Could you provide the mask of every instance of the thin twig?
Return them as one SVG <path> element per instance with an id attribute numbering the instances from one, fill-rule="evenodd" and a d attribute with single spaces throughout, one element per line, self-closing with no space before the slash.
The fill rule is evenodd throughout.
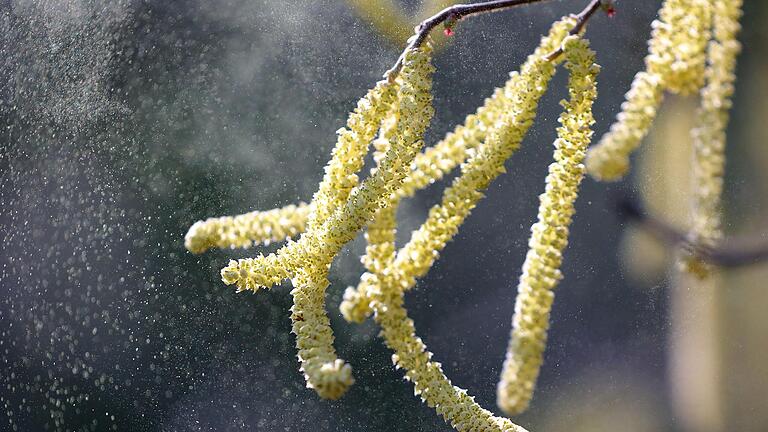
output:
<path id="1" fill-rule="evenodd" d="M 480 14 L 498 10 L 510 8 L 532 3 L 540 2 L 546 0 L 497 0 L 487 2 L 472 4 L 462 4 L 454 5 L 444 9 L 431 17 L 423 21 L 415 27 L 415 34 L 410 38 L 407 46 L 393 67 L 385 73 L 384 77 L 391 81 L 395 79 L 402 67 L 405 56 L 408 51 L 419 47 L 425 41 L 431 30 L 448 20 L 457 21 L 468 16 Z"/>
<path id="2" fill-rule="evenodd" d="M 701 244 L 692 240 L 685 234 L 668 223 L 648 214 L 643 210 L 638 202 L 627 197 L 621 197 L 616 202 L 617 211 L 622 219 L 626 219 L 637 224 L 663 243 L 675 247 L 680 247 L 688 251 L 698 258 L 705 262 L 722 267 L 737 267 L 759 263 L 768 260 L 768 246 L 765 242 L 759 243 L 745 239 L 726 238 L 711 246 Z"/>
<path id="3" fill-rule="evenodd" d="M 578 14 L 573 16 L 576 20 L 576 24 L 570 32 L 570 35 L 575 35 L 580 34 L 593 14 L 602 6 L 602 0 L 592 0 L 588 6 Z M 559 46 L 559 48 L 546 56 L 547 61 L 551 61 L 555 59 L 563 53 L 563 48 Z"/>
<path id="4" fill-rule="evenodd" d="M 428 18 L 415 27 L 415 33 L 393 67 L 385 73 L 384 77 L 390 81 L 394 80 L 402 67 L 405 56 L 408 51 L 417 48 L 422 45 L 431 31 L 439 25 L 447 21 L 456 22 L 466 17 L 515 7 L 540 2 L 548 0 L 497 0 L 472 4 L 460 4 L 451 6 Z M 575 34 L 580 32 L 588 20 L 601 5 L 601 0 L 592 0 L 584 10 L 575 16 L 577 23 L 571 33 Z M 552 53 L 553 58 L 560 54 L 561 50 Z"/>

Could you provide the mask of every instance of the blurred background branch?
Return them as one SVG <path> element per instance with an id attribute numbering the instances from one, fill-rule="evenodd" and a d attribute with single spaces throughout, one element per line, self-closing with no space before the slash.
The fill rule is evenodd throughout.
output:
<path id="1" fill-rule="evenodd" d="M 768 259 L 768 245 L 762 239 L 763 235 L 754 235 L 749 237 L 725 238 L 713 245 L 700 244 L 692 240 L 681 230 L 655 215 L 649 214 L 644 210 L 639 202 L 627 196 L 617 198 L 616 206 L 621 218 L 634 223 L 668 248 L 681 248 L 694 255 L 694 257 L 719 267 L 738 267 L 756 264 Z"/>

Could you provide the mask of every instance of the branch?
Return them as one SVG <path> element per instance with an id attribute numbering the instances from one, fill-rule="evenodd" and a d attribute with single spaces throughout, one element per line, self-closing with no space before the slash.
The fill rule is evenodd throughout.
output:
<path id="1" fill-rule="evenodd" d="M 385 73 L 384 77 L 390 81 L 394 80 L 402 67 L 405 55 L 408 51 L 419 47 L 423 44 L 430 32 L 440 24 L 446 23 L 448 28 L 460 20 L 467 17 L 539 2 L 547 0 L 496 0 L 473 4 L 462 4 L 451 6 L 428 18 L 415 27 L 415 33 L 393 67 Z M 605 0 L 591 0 L 590 4 L 576 16 L 577 24 L 570 34 L 577 34 L 582 30 L 588 20 L 603 4 Z M 547 56 L 550 61 L 563 51 L 560 49 Z"/>
<path id="2" fill-rule="evenodd" d="M 603 7 L 611 17 L 614 12 L 611 4 L 603 0 L 592 0 L 587 7 L 578 14 L 573 16 L 576 20 L 576 24 L 570 32 L 570 35 L 576 35 L 581 33 L 588 21 L 597 10 Z M 563 54 L 563 49 L 562 46 L 546 56 L 547 61 L 552 61 L 562 54 Z"/>
<path id="3" fill-rule="evenodd" d="M 693 241 L 682 232 L 668 223 L 646 213 L 638 202 L 628 197 L 619 197 L 616 201 L 616 209 L 620 218 L 636 223 L 660 241 L 671 246 L 684 248 L 703 261 L 722 267 L 731 268 L 754 264 L 768 260 L 768 245 L 764 242 L 756 244 L 745 239 L 727 238 L 712 246 L 703 245 Z"/>

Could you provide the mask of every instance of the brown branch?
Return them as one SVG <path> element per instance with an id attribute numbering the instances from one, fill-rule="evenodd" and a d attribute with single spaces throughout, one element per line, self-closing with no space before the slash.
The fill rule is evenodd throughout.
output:
<path id="1" fill-rule="evenodd" d="M 581 33 L 589 20 L 594 14 L 603 4 L 603 0 L 592 0 L 588 6 L 578 14 L 573 16 L 576 20 L 576 24 L 570 32 L 570 35 L 576 35 Z M 552 61 L 558 57 L 563 53 L 562 46 L 546 56 L 547 61 Z"/>
<path id="2" fill-rule="evenodd" d="M 620 197 L 616 202 L 617 211 L 622 219 L 628 220 L 637 224 L 661 242 L 673 247 L 681 247 L 703 261 L 715 265 L 728 268 L 744 266 L 768 261 L 768 246 L 765 242 L 756 243 L 751 239 L 726 238 L 711 246 L 703 245 L 692 240 L 685 234 L 668 223 L 646 213 L 637 202 L 627 197 Z"/>
<path id="3" fill-rule="evenodd" d="M 451 6 L 428 18 L 415 27 L 415 33 L 393 67 L 385 73 L 384 77 L 390 81 L 394 80 L 402 67 L 405 56 L 408 51 L 419 47 L 423 44 L 430 32 L 440 24 L 448 22 L 452 24 L 466 17 L 502 10 L 524 5 L 541 2 L 546 0 L 496 0 L 472 4 L 460 4 Z M 571 33 L 575 34 L 580 32 L 588 20 L 601 5 L 601 0 L 591 0 L 590 4 L 581 12 L 575 16 L 577 23 Z M 557 51 L 549 55 L 555 57 L 560 54 Z"/>

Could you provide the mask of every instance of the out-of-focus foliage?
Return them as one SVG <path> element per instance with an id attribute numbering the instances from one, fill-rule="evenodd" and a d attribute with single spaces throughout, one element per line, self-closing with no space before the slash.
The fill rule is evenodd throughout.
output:
<path id="1" fill-rule="evenodd" d="M 380 35 L 387 39 L 396 47 L 403 46 L 409 37 L 413 35 L 415 26 L 421 21 L 458 2 L 454 0 L 426 0 L 421 2 L 419 9 L 413 16 L 409 16 L 401 3 L 396 0 L 345 0 L 351 8 Z M 446 39 L 436 31 L 434 37 L 436 47 L 442 47 Z"/>

